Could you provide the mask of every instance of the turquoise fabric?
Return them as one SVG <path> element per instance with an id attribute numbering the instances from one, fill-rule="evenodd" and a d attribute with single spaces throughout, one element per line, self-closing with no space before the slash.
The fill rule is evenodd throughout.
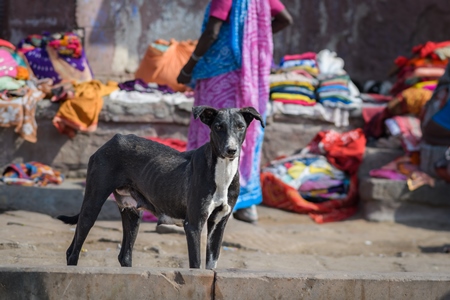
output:
<path id="1" fill-rule="evenodd" d="M 244 25 L 248 10 L 248 0 L 233 0 L 229 21 L 223 22 L 219 33 L 218 38 L 196 65 L 193 72 L 191 86 L 195 86 L 196 80 L 209 78 L 224 74 L 239 69 L 241 66 L 242 56 L 243 34 Z M 210 2 L 206 9 L 202 29 L 202 33 L 206 28 L 206 24 L 208 23 L 210 11 Z"/>

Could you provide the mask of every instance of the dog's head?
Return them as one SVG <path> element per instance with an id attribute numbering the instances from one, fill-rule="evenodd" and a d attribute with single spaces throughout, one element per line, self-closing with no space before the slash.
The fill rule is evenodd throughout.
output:
<path id="1" fill-rule="evenodd" d="M 254 119 L 259 120 L 263 128 L 265 126 L 264 122 L 260 114 L 252 107 L 247 107 L 240 109 L 235 108 L 217 109 L 207 106 L 197 106 L 193 108 L 193 114 L 195 119 L 199 118 L 205 124 L 211 129 L 210 142 L 214 150 L 219 157 L 233 159 L 239 156 L 241 147 L 244 140 L 247 128 Z"/>

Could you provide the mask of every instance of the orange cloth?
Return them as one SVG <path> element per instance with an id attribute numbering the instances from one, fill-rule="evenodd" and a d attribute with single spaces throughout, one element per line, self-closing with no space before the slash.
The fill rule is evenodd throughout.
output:
<path id="1" fill-rule="evenodd" d="M 387 108 L 390 114 L 394 115 L 398 115 L 411 114 L 418 116 L 421 114 L 424 107 L 426 103 L 430 100 L 433 93 L 432 91 L 424 89 L 411 87 L 403 91 L 398 95 L 394 99 L 388 103 Z"/>
<path id="2" fill-rule="evenodd" d="M 16 67 L 17 71 L 16 79 L 21 80 L 28 80 L 30 76 L 28 69 L 26 67 L 18 66 Z"/>
<path id="3" fill-rule="evenodd" d="M 92 80 L 92 81 L 76 84 L 74 85 L 75 91 L 75 97 L 67 100 L 62 103 L 58 111 L 53 119 L 53 123 L 60 133 L 67 134 L 70 138 L 74 137 L 77 131 L 92 132 L 96 130 L 98 122 L 98 117 L 103 105 L 103 97 L 118 89 L 118 84 L 114 82 L 110 82 L 106 85 L 97 80 Z"/>
<path id="4" fill-rule="evenodd" d="M 144 57 L 141 62 L 139 67 L 135 74 L 135 79 L 141 79 L 148 83 L 150 82 L 154 82 L 160 85 L 168 85 L 172 90 L 182 92 L 186 91 L 186 86 L 177 83 L 177 78 L 183 66 L 187 63 L 195 48 L 197 42 L 187 41 L 178 42 L 173 39 L 169 42 L 162 40 L 155 41 L 155 44 L 168 46 L 167 50 L 163 51 L 154 46 L 149 46 Z"/>

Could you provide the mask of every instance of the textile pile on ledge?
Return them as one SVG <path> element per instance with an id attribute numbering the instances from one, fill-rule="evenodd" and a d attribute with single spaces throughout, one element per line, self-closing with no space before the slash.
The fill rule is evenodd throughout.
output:
<path id="1" fill-rule="evenodd" d="M 429 102 L 437 103 L 442 101 L 429 101 L 433 98 L 439 98 L 440 93 L 435 93 L 438 81 L 444 77 L 450 56 L 450 41 L 436 43 L 430 42 L 413 47 L 409 58 L 401 56 L 395 60 L 396 70 L 396 81 L 389 92 L 392 99 L 383 107 L 368 109 L 363 108 L 363 116 L 366 123 L 364 129 L 370 142 L 380 148 L 401 148 L 405 154 L 388 164 L 370 172 L 370 176 L 378 178 L 406 181 L 409 189 L 414 190 L 425 184 L 434 186 L 434 179 L 430 176 L 432 167 L 420 168 L 425 165 L 420 156 L 421 151 L 424 146 L 423 141 L 424 116 L 428 116 L 435 105 L 428 105 Z M 432 113 L 437 114 L 438 109 Z M 444 102 L 448 102 L 447 97 Z"/>
<path id="2" fill-rule="evenodd" d="M 45 186 L 49 184 L 60 184 L 64 181 L 64 176 L 60 172 L 53 169 L 49 166 L 38 162 L 32 161 L 33 162 L 11 164 L 7 166 L 2 174 L 1 180 L 6 184 L 12 185 L 35 186 Z"/>
<path id="3" fill-rule="evenodd" d="M 300 213 L 307 213 L 316 223 L 323 223 L 343 220 L 353 215 L 357 211 L 358 195 L 358 186 L 357 171 L 362 161 L 365 148 L 366 139 L 361 129 L 357 129 L 343 133 L 333 131 L 321 131 L 300 154 L 274 161 L 262 170 L 261 179 L 263 194 L 263 203 L 268 206 Z"/>
<path id="4" fill-rule="evenodd" d="M 288 115 L 295 115 L 311 119 L 315 119 L 333 123 L 336 127 L 349 126 L 349 121 L 350 111 L 355 109 L 361 107 L 362 103 L 359 91 L 343 68 L 344 64 L 343 60 L 338 57 L 336 53 L 325 49 L 318 53 L 308 52 L 300 54 L 286 55 L 282 58 L 280 65 L 273 68 L 272 73 L 269 78 L 270 84 L 270 113 L 282 113 Z"/>
<path id="5" fill-rule="evenodd" d="M 32 71 L 29 67 L 25 57 L 21 53 L 17 51 L 16 47 L 7 41 L 0 39 L 0 127 L 14 127 L 16 132 L 25 140 L 34 143 L 37 141 L 37 125 L 35 119 L 35 111 L 38 102 L 44 98 L 45 94 L 39 89 L 41 82 L 34 80 Z"/>

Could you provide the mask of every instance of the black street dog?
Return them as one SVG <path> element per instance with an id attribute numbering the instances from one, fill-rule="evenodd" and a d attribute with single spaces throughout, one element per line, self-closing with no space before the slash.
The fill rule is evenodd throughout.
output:
<path id="1" fill-rule="evenodd" d="M 80 213 L 74 217 L 61 216 L 57 218 L 68 224 L 78 224 L 73 240 L 66 253 L 67 265 L 77 265 L 81 248 L 103 205 L 110 194 L 114 194 L 121 213 L 123 229 L 122 247 L 118 259 L 122 266 L 132 267 L 132 250 L 138 232 L 140 221 L 140 210 L 144 209 L 152 212 L 164 223 L 181 221 L 186 234 L 190 268 L 200 268 L 201 262 L 200 244 L 202 228 L 207 224 L 206 269 L 215 269 L 220 252 L 224 230 L 240 191 L 238 167 L 241 149 L 246 133 L 247 128 L 254 118 L 259 120 L 264 128 L 264 123 L 259 113 L 252 106 L 240 109 L 232 108 L 217 110 L 207 106 L 193 107 L 194 118 L 198 118 L 211 129 L 210 141 L 196 150 L 180 152 L 164 145 L 132 135 L 123 135 L 117 134 L 94 153 L 89 160 L 85 194 Z"/>

